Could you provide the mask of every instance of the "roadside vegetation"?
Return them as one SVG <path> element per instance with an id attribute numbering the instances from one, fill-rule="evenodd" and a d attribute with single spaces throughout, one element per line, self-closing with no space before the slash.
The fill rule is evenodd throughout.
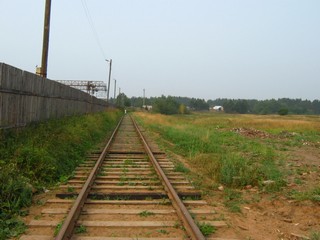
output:
<path id="1" fill-rule="evenodd" d="M 256 188 L 261 192 L 270 193 L 278 192 L 286 186 L 288 174 L 285 165 L 286 158 L 285 153 L 288 147 L 320 143 L 320 118 L 315 116 L 279 116 L 237 115 L 218 113 L 209 113 L 167 116 L 158 114 L 136 113 L 137 119 L 148 129 L 165 139 L 162 143 L 173 152 L 183 156 L 187 160 L 187 164 L 193 168 L 198 176 L 198 183 L 208 191 L 217 190 L 219 186 L 223 186 L 225 204 L 230 210 L 235 212 L 240 211 L 239 205 L 245 202 L 238 190 Z M 292 192 L 291 197 L 295 199 L 307 199 L 319 201 L 319 187 L 304 194 Z M 177 168 L 181 169 L 180 163 L 177 163 Z"/>
<path id="2" fill-rule="evenodd" d="M 32 124 L 22 129 L 1 130 L 0 133 L 0 233 L 0 239 L 5 239 L 19 235 L 24 230 L 24 226 L 19 220 L 19 215 L 28 214 L 21 209 L 30 205 L 32 201 L 32 197 L 34 193 L 43 191 L 47 188 L 56 184 L 67 180 L 77 165 L 85 160 L 86 153 L 104 139 L 114 128 L 120 117 L 121 112 L 117 111 L 106 112 L 88 115 L 72 117 L 40 123 Z"/>

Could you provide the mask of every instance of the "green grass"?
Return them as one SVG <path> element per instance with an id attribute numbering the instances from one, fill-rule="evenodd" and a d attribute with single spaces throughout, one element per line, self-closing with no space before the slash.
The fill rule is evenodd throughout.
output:
<path id="1" fill-rule="evenodd" d="M 161 229 L 156 231 L 162 234 L 165 234 L 166 235 L 170 233 L 168 231 L 164 229 Z"/>
<path id="2" fill-rule="evenodd" d="M 319 186 L 310 190 L 304 191 L 297 191 L 295 190 L 290 192 L 289 195 L 290 198 L 295 200 L 302 201 L 309 200 L 311 201 L 320 203 L 320 186 Z"/>
<path id="3" fill-rule="evenodd" d="M 146 115 L 138 120 L 146 127 L 155 132 L 173 145 L 167 144 L 166 146 L 175 152 L 187 158 L 193 167 L 206 176 L 228 187 L 242 188 L 247 185 L 258 186 L 262 186 L 262 181 L 271 180 L 275 182 L 274 186 L 264 189 L 267 191 L 278 191 L 285 185 L 284 174 L 279 167 L 282 157 L 276 153 L 272 146 L 257 139 L 244 137 L 231 130 L 227 125 L 234 126 L 230 119 L 219 119 L 215 114 L 211 117 L 199 115 L 179 116 L 158 116 L 155 118 L 151 115 Z M 175 167 L 185 172 L 183 165 L 181 164 Z"/>
<path id="4" fill-rule="evenodd" d="M 69 193 L 75 192 L 75 188 L 70 186 L 68 186 L 67 191 Z"/>
<path id="5" fill-rule="evenodd" d="M 179 162 L 175 165 L 174 170 L 174 171 L 179 172 L 185 173 L 189 173 L 190 171 L 189 169 L 184 166 L 185 165 L 180 162 Z"/>
<path id="6" fill-rule="evenodd" d="M 198 188 L 204 190 L 205 194 L 214 195 L 219 185 L 223 185 L 228 190 L 224 191 L 224 205 L 232 212 L 241 213 L 241 205 L 245 203 L 240 192 L 248 186 L 258 188 L 260 193 L 278 194 L 287 186 L 288 175 L 291 174 L 286 164 L 287 152 L 291 147 L 302 146 L 307 142 L 314 144 L 320 144 L 319 118 L 288 116 L 284 117 L 276 116 L 237 115 L 227 114 L 197 114 L 170 116 L 142 113 L 135 113 L 135 118 L 146 129 L 153 132 L 159 143 L 165 149 L 184 157 L 193 173 L 181 163 L 175 163 L 175 171 L 186 173 L 191 177 Z M 316 202 L 319 197 L 317 193 L 309 193 L 299 194 L 295 193 L 292 197 L 301 199 L 306 198 Z M 247 129 L 247 135 L 235 129 Z M 296 183 L 302 183 L 298 179 Z"/>
<path id="7" fill-rule="evenodd" d="M 4 213 L 0 213 L 0 215 L 1 219 L 5 219 L 4 221 L 0 221 L 0 239 L 6 239 L 16 237 L 23 233 L 25 231 L 26 227 L 24 223 L 18 218 L 14 216 L 8 216 L 10 217 L 4 216 Z"/>
<path id="8" fill-rule="evenodd" d="M 56 227 L 55 228 L 54 232 L 54 236 L 57 236 L 59 233 L 62 227 L 63 223 L 63 221 L 59 223 L 58 223 Z"/>
<path id="9" fill-rule="evenodd" d="M 77 234 L 86 233 L 87 232 L 87 228 L 83 225 L 79 225 L 81 226 L 77 226 L 75 229 L 75 233 Z"/>
<path id="10" fill-rule="evenodd" d="M 310 240 L 320 240 L 320 232 L 319 231 L 317 232 L 312 232 L 310 235 Z"/>
<path id="11" fill-rule="evenodd" d="M 124 165 L 134 165 L 135 166 L 136 165 L 134 161 L 130 159 L 126 159 L 124 162 Z"/>
<path id="12" fill-rule="evenodd" d="M 210 224 L 204 223 L 197 223 L 198 226 L 200 230 L 205 237 L 210 235 L 214 233 L 215 233 L 216 229 L 215 227 Z"/>
<path id="13" fill-rule="evenodd" d="M 117 184 L 117 186 L 123 186 L 127 183 L 124 181 L 119 181 Z"/>
<path id="14" fill-rule="evenodd" d="M 7 232 L 15 232 L 15 227 L 20 228 L 16 220 L 21 209 L 30 205 L 33 191 L 41 192 L 45 188 L 52 186 L 62 181 L 66 181 L 78 164 L 84 161 L 86 154 L 105 138 L 107 133 L 111 132 L 120 117 L 121 113 L 117 111 L 112 111 L 74 117 L 69 117 L 57 120 L 52 120 L 42 123 L 34 123 L 22 129 L 18 129 L 0 130 L 0 202 L 0 236 L 11 236 Z"/>
<path id="15" fill-rule="evenodd" d="M 153 214 L 155 213 L 145 210 L 139 213 L 140 218 L 141 217 L 146 217 L 151 216 L 156 214 Z"/>
<path id="16" fill-rule="evenodd" d="M 240 191 L 238 191 L 231 189 L 225 189 L 224 204 L 231 212 L 236 212 L 241 213 L 241 209 L 240 205 L 245 202 L 244 201 L 242 198 L 242 195 Z"/>

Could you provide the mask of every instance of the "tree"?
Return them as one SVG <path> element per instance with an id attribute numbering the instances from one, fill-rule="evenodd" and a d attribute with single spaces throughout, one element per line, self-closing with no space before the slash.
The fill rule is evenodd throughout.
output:
<path id="1" fill-rule="evenodd" d="M 184 104 L 180 104 L 179 107 L 179 112 L 178 110 L 179 114 L 187 114 L 188 113 L 188 109 L 187 108 Z"/>
<path id="2" fill-rule="evenodd" d="M 116 102 L 116 106 L 119 108 L 130 107 L 131 105 L 131 101 L 124 93 L 120 93 L 117 97 Z"/>
<path id="3" fill-rule="evenodd" d="M 239 100 L 235 102 L 234 108 L 235 112 L 242 114 L 248 113 L 248 104 L 246 100 Z"/>
<path id="4" fill-rule="evenodd" d="M 176 107 L 176 103 L 180 105 L 189 106 L 192 109 L 197 111 L 208 110 L 209 106 L 211 107 L 216 106 L 223 106 L 226 113 L 236 113 L 271 114 L 279 114 L 279 111 L 283 109 L 287 109 L 289 114 L 320 114 L 320 101 L 318 100 L 311 101 L 307 100 L 295 99 L 284 98 L 278 99 L 260 100 L 250 99 L 252 100 L 236 99 L 222 99 L 210 100 L 206 101 L 202 99 L 198 99 L 185 97 L 168 97 L 168 99 L 163 96 L 161 97 L 154 97 L 146 98 L 145 101 L 146 105 L 151 105 L 155 106 L 155 102 L 158 101 L 157 104 L 163 105 L 168 104 L 172 107 L 170 101 L 176 102 L 173 107 Z M 141 107 L 142 98 L 141 97 L 137 98 L 131 98 L 131 105 L 138 107 Z M 170 106 L 164 106 L 160 109 L 165 112 L 173 112 L 167 108 Z M 181 106 L 180 109 L 178 108 L 177 112 L 183 112 L 183 106 Z M 163 103 L 161 101 L 166 101 Z M 158 107 L 158 112 L 160 111 Z"/>
<path id="5" fill-rule="evenodd" d="M 318 100 L 314 100 L 312 103 L 312 109 L 314 114 L 320 114 L 320 101 Z"/>
<path id="6" fill-rule="evenodd" d="M 225 112 L 227 113 L 231 113 L 235 112 L 234 107 L 235 105 L 234 100 L 228 100 L 224 102 L 223 107 Z"/>
<path id="7" fill-rule="evenodd" d="M 153 110 L 156 112 L 163 114 L 169 115 L 176 114 L 179 112 L 179 104 L 174 98 L 169 96 L 169 97 L 162 96 L 162 97 L 157 99 L 154 104 L 153 106 Z"/>
<path id="8" fill-rule="evenodd" d="M 199 111 L 204 110 L 209 110 L 209 104 L 203 99 L 198 99 L 192 98 L 190 102 L 190 107 L 195 110 Z"/>
<path id="9" fill-rule="evenodd" d="M 287 115 L 288 113 L 288 109 L 286 108 L 281 108 L 278 112 L 279 115 Z"/>

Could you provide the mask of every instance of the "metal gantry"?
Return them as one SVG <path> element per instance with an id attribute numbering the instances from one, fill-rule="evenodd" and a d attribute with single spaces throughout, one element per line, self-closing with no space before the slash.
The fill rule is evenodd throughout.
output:
<path id="1" fill-rule="evenodd" d="M 107 87 L 105 83 L 102 81 L 81 80 L 55 80 L 58 82 L 69 86 L 86 92 L 89 94 L 94 95 L 98 93 L 100 97 L 105 95 L 107 91 Z"/>

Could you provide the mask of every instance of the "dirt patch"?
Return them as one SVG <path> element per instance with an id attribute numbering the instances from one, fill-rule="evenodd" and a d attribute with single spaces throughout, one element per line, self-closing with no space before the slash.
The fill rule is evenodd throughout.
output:
<path id="1" fill-rule="evenodd" d="M 295 148 L 290 151 L 289 156 L 290 156 L 289 161 L 295 162 L 297 166 L 303 166 L 301 165 L 310 166 L 320 167 L 320 149 L 318 148 L 306 146 L 305 146 L 301 148 Z"/>
<path id="2" fill-rule="evenodd" d="M 320 238 L 320 201 L 300 200 L 296 200 L 290 197 L 290 192 L 294 191 L 299 192 L 306 192 L 320 186 L 320 149 L 315 145 L 309 145 L 302 144 L 302 146 L 289 148 L 285 151 L 286 159 L 283 169 L 287 174 L 287 185 L 281 192 L 273 193 L 266 193 L 260 190 L 256 187 L 249 186 L 245 189 L 239 190 L 242 194 L 245 203 L 240 205 L 240 212 L 234 213 L 227 209 L 224 203 L 224 199 L 225 195 L 223 186 L 212 186 L 216 189 L 210 195 L 204 196 L 205 200 L 213 206 L 217 213 L 217 219 L 226 221 L 230 227 L 223 229 L 218 229 L 215 235 L 217 238 L 262 240 L 267 239 L 281 239 L 285 240 L 308 239 L 316 240 Z M 244 136 L 263 139 L 268 138 L 288 138 L 293 136 L 291 134 L 273 135 L 257 130 L 241 128 L 232 130 Z M 197 169 L 180 156 L 172 154 L 174 158 L 183 163 L 196 175 Z M 202 179 L 202 186 L 213 184 L 212 179 Z M 316 233 L 317 237 L 312 237 L 312 233 Z"/>
<path id="3" fill-rule="evenodd" d="M 233 128 L 231 131 L 239 134 L 243 136 L 255 138 L 270 138 L 274 136 L 266 132 L 260 130 L 248 128 Z"/>
<path id="4" fill-rule="evenodd" d="M 49 200 L 47 199 L 53 199 L 58 191 L 56 187 L 53 188 L 49 190 L 45 190 L 45 192 L 36 194 L 33 197 L 32 201 L 32 205 L 27 209 L 28 213 L 25 217 L 22 218 L 23 222 L 27 224 L 31 222 L 33 220 L 43 220 L 44 215 L 42 212 L 45 208 L 49 208 L 48 207 L 45 203 Z M 41 230 L 41 234 L 46 235 L 53 235 L 54 229 L 55 228 L 42 228 Z M 63 217 L 62 215 L 51 215 L 45 220 L 56 220 L 61 221 Z M 26 232 L 27 234 L 32 232 L 28 228 Z"/>
<path id="5" fill-rule="evenodd" d="M 320 201 L 298 200 L 292 200 L 288 195 L 291 191 L 304 192 L 319 187 L 320 179 L 320 149 L 308 146 L 304 146 L 300 148 L 293 148 L 288 151 L 288 155 L 286 163 L 286 170 L 289 174 L 287 187 L 281 193 L 271 194 L 259 193 L 258 191 L 242 190 L 244 199 L 248 199 L 250 203 L 242 205 L 241 214 L 234 214 L 224 210 L 223 214 L 229 219 L 230 225 L 234 230 L 239 239 L 296 239 L 309 239 L 313 232 L 320 234 Z"/>
<path id="6" fill-rule="evenodd" d="M 273 134 L 260 130 L 252 128 L 239 127 L 237 128 L 232 128 L 230 131 L 249 138 L 264 139 L 270 139 L 287 140 L 294 137 L 298 136 L 303 137 L 298 133 L 294 132 L 282 131 L 277 134 Z M 320 142 L 313 142 L 306 140 L 302 138 L 300 141 L 303 146 L 308 146 L 320 149 Z"/>

